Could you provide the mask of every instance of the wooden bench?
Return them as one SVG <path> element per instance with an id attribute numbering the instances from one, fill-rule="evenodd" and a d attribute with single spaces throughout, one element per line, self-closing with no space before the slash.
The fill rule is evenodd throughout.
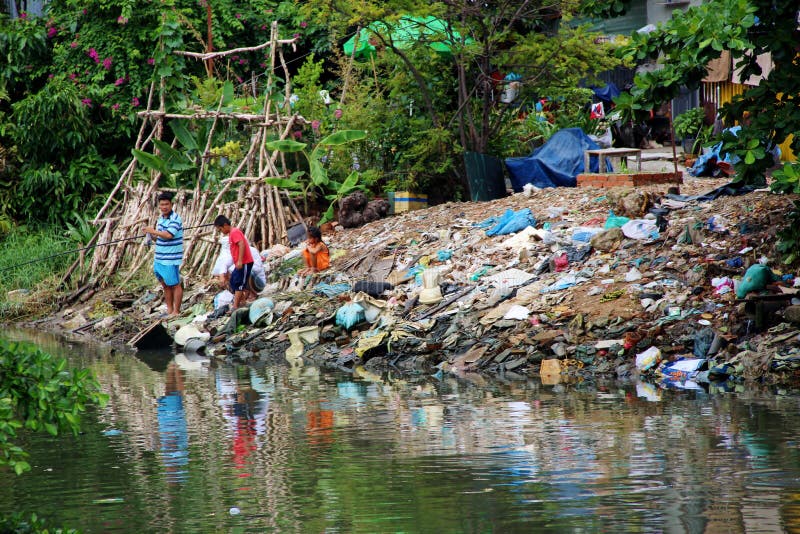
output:
<path id="1" fill-rule="evenodd" d="M 627 158 L 630 156 L 636 156 L 637 160 L 637 170 L 641 171 L 642 150 L 629 148 L 607 148 L 605 149 L 593 149 L 585 150 L 584 155 L 584 173 L 590 173 L 590 156 L 597 156 L 599 159 L 599 173 L 606 173 L 606 158 L 618 158 L 627 165 Z"/>

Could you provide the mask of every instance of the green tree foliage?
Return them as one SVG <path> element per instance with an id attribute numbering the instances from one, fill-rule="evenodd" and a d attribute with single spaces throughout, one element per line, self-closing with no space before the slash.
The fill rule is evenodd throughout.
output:
<path id="1" fill-rule="evenodd" d="M 63 431 L 78 432 L 82 415 L 90 404 L 104 405 L 108 397 L 100 391 L 100 386 L 92 376 L 89 370 L 68 370 L 66 359 L 54 357 L 32 346 L 0 340 L 0 466 L 8 465 L 19 475 L 31 468 L 26 460 L 29 455 L 15 442 L 19 437 L 19 431 L 45 431 L 54 436 Z"/>
<path id="2" fill-rule="evenodd" d="M 515 119 L 538 98 L 558 95 L 621 62 L 610 53 L 612 45 L 600 42 L 583 27 L 570 25 L 573 16 L 590 7 L 594 15 L 613 10 L 614 2 L 519 2 L 508 0 L 483 4 L 462 0 L 439 2 L 394 1 L 390 2 L 345 2 L 337 0 L 316 0 L 306 3 L 302 9 L 313 20 L 328 20 L 335 35 L 350 37 L 355 28 L 370 28 L 370 43 L 376 52 L 352 70 L 355 83 L 349 87 L 345 108 L 358 108 L 358 113 L 343 112 L 348 126 L 366 129 L 376 140 L 369 157 L 379 156 L 382 169 L 392 174 L 391 181 L 396 187 L 435 184 L 437 192 L 449 189 L 450 199 L 454 197 L 452 189 L 442 185 L 461 168 L 461 155 L 465 150 L 503 154 L 497 147 L 525 146 L 516 142 L 525 124 Z M 512 105 L 498 102 L 506 83 L 499 78 L 511 73 L 518 75 L 522 92 Z M 400 31 L 410 18 L 420 22 L 413 32 Z M 340 72 L 347 72 L 343 64 L 349 58 L 340 58 Z M 414 32 L 419 36 L 416 42 L 407 36 Z"/>
<path id="3" fill-rule="evenodd" d="M 193 75 L 207 77 L 206 64 L 174 54 L 175 49 L 199 52 L 259 44 L 269 39 L 269 23 L 277 17 L 285 22 L 284 31 L 307 35 L 321 49 L 321 26 L 310 27 L 297 12 L 293 2 L 266 0 L 200 2 L 188 0 L 136 3 L 126 0 L 51 0 L 43 17 L 24 16 L 13 20 L 0 13 L 0 84 L 7 99 L 0 98 L 0 155 L 5 159 L 0 169 L 0 217 L 61 223 L 73 219 L 73 210 L 92 212 L 92 198 L 109 190 L 118 176 L 118 168 L 131 156 L 130 149 L 138 129 L 138 114 L 147 104 L 151 84 L 165 77 L 168 110 L 192 107 L 193 85 L 187 83 Z M 237 84 L 237 92 L 246 92 L 249 83 L 265 74 L 267 49 L 215 61 L 212 71 L 214 77 Z"/>
<path id="4" fill-rule="evenodd" d="M 657 59 L 661 68 L 637 77 L 634 94 L 639 100 L 651 105 L 657 105 L 676 96 L 682 84 L 696 89 L 705 75 L 708 62 L 719 57 L 724 49 L 730 51 L 736 66 L 742 68 L 742 78 L 762 74 L 756 59 L 759 54 L 770 53 L 775 69 L 757 86 L 750 87 L 719 110 L 726 124 L 742 121 L 747 114 L 752 118 L 737 136 L 728 136 L 724 139 L 723 152 L 737 153 L 745 156 L 737 167 L 737 179 L 750 183 L 763 183 L 765 171 L 774 164 L 767 150 L 752 150 L 755 145 L 766 146 L 783 143 L 789 134 L 800 131 L 800 116 L 796 100 L 800 90 L 800 77 L 796 62 L 796 47 L 800 34 L 797 29 L 798 6 L 791 2 L 774 2 L 767 0 L 713 0 L 685 10 L 676 12 L 671 20 L 649 34 L 635 34 L 625 53 L 631 59 Z M 794 137 L 793 150 L 800 150 L 800 138 Z"/>
<path id="5" fill-rule="evenodd" d="M 4 517 L 0 517 L 0 532 L 6 533 L 21 534 L 79 534 L 78 530 L 53 526 L 48 524 L 47 520 L 33 513 L 16 512 Z"/>
<path id="6" fill-rule="evenodd" d="M 342 128 L 369 131 L 366 143 L 328 161 L 330 174 L 342 183 L 356 164 L 387 176 L 383 185 L 425 187 L 435 183 L 444 200 L 455 197 L 463 150 L 487 151 L 512 144 L 497 138 L 519 136 L 514 119 L 522 106 L 541 96 L 550 96 L 618 63 L 605 44 L 594 44 L 594 35 L 569 23 L 572 14 L 585 11 L 597 14 L 617 12 L 621 0 L 502 1 L 485 5 L 463 0 L 430 3 L 413 0 L 352 2 L 321 0 L 299 4 L 290 0 L 215 1 L 175 0 L 139 4 L 124 0 L 51 0 L 44 17 L 13 20 L 0 16 L 0 84 L 6 86 L 7 101 L 0 100 L 0 149 L 13 156 L 0 172 L 0 207 L 7 217 L 42 219 L 60 223 L 74 219 L 73 211 L 92 211 L 91 199 L 109 190 L 129 153 L 152 84 L 165 80 L 168 111 L 190 109 L 222 88 L 236 93 L 230 106 L 262 107 L 247 93 L 263 93 L 268 49 L 200 62 L 174 53 L 177 49 L 198 52 L 256 45 L 268 40 L 270 21 L 279 21 L 282 37 L 299 37 L 298 51 L 287 51 L 290 67 L 296 74 L 297 112 L 318 120 L 313 132 L 302 131 L 313 142 Z M 340 51 L 342 38 L 379 20 L 385 30 L 372 36 L 377 55 L 350 69 Z M 522 94 L 513 106 L 497 103 L 503 86 L 492 73 L 516 73 L 522 77 Z M 397 34 L 392 25 L 408 16 L 438 22 L 420 29 L 417 42 Z M 248 140 L 247 132 L 230 129 L 213 140 L 215 148 Z M 169 175 L 180 185 L 186 161 L 173 153 Z M 319 90 L 328 90 L 336 102 L 349 82 L 344 107 L 320 102 Z M 216 158 L 208 185 L 225 177 L 220 158 Z M 284 74 L 276 71 L 272 79 L 280 93 Z M 314 51 L 317 58 L 300 63 L 306 51 Z M 337 68 L 341 79 L 331 79 L 330 66 Z M 182 151 L 196 167 L 197 158 Z M 188 128 L 194 134 L 200 131 L 196 123 Z M 59 203 L 42 200 L 59 195 Z M 169 130 L 164 140 L 171 143 Z"/>
<path id="7" fill-rule="evenodd" d="M 771 0 L 711 0 L 700 5 L 675 13 L 672 19 L 650 34 L 635 34 L 624 54 L 631 59 L 658 59 L 661 69 L 637 76 L 633 93 L 641 102 L 656 105 L 675 97 L 681 86 L 698 87 L 705 73 L 708 62 L 719 57 L 724 49 L 731 52 L 735 66 L 742 69 L 742 79 L 763 74 L 756 58 L 762 54 L 770 54 L 774 65 L 773 70 L 756 86 L 748 86 L 743 93 L 721 108 L 720 113 L 726 124 L 744 123 L 737 135 L 723 135 L 722 152 L 738 155 L 741 159 L 736 165 L 736 179 L 748 183 L 763 184 L 767 170 L 775 164 L 768 148 L 782 143 L 793 133 L 792 150 L 800 154 L 800 107 L 797 100 L 800 93 L 800 72 L 797 61 L 797 44 L 800 40 L 798 25 L 798 8 L 796 2 L 775 2 Z M 780 192 L 793 190 L 797 172 L 784 170 L 774 174 L 773 188 Z"/>

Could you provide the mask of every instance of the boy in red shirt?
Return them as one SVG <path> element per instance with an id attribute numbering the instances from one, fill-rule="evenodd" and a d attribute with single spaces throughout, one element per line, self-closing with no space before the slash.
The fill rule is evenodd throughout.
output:
<path id="1" fill-rule="evenodd" d="M 245 301 L 248 288 L 247 284 L 251 273 L 254 261 L 249 244 L 242 231 L 236 227 L 232 227 L 229 219 L 223 215 L 219 215 L 214 222 L 215 228 L 223 234 L 229 236 L 230 249 L 234 264 L 234 270 L 230 276 L 230 282 L 231 290 L 234 294 L 233 309 L 239 308 Z"/>

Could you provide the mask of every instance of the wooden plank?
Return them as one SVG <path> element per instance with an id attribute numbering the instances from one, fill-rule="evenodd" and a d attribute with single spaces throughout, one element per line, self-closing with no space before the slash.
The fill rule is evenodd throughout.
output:
<path id="1" fill-rule="evenodd" d="M 139 350 L 161 349 L 166 348 L 172 345 L 173 341 L 172 337 L 168 333 L 161 320 L 159 319 L 147 327 L 142 330 L 127 343 Z"/>

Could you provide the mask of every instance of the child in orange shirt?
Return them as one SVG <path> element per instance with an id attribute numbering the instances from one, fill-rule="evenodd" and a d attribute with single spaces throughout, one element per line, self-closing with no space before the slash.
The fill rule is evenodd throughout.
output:
<path id="1" fill-rule="evenodd" d="M 322 240 L 321 230 L 317 227 L 312 226 L 307 229 L 307 242 L 305 250 L 303 250 L 303 255 L 306 264 L 306 268 L 300 270 L 297 274 L 304 275 L 313 274 L 328 269 L 330 265 L 330 254 L 328 248 Z"/>

